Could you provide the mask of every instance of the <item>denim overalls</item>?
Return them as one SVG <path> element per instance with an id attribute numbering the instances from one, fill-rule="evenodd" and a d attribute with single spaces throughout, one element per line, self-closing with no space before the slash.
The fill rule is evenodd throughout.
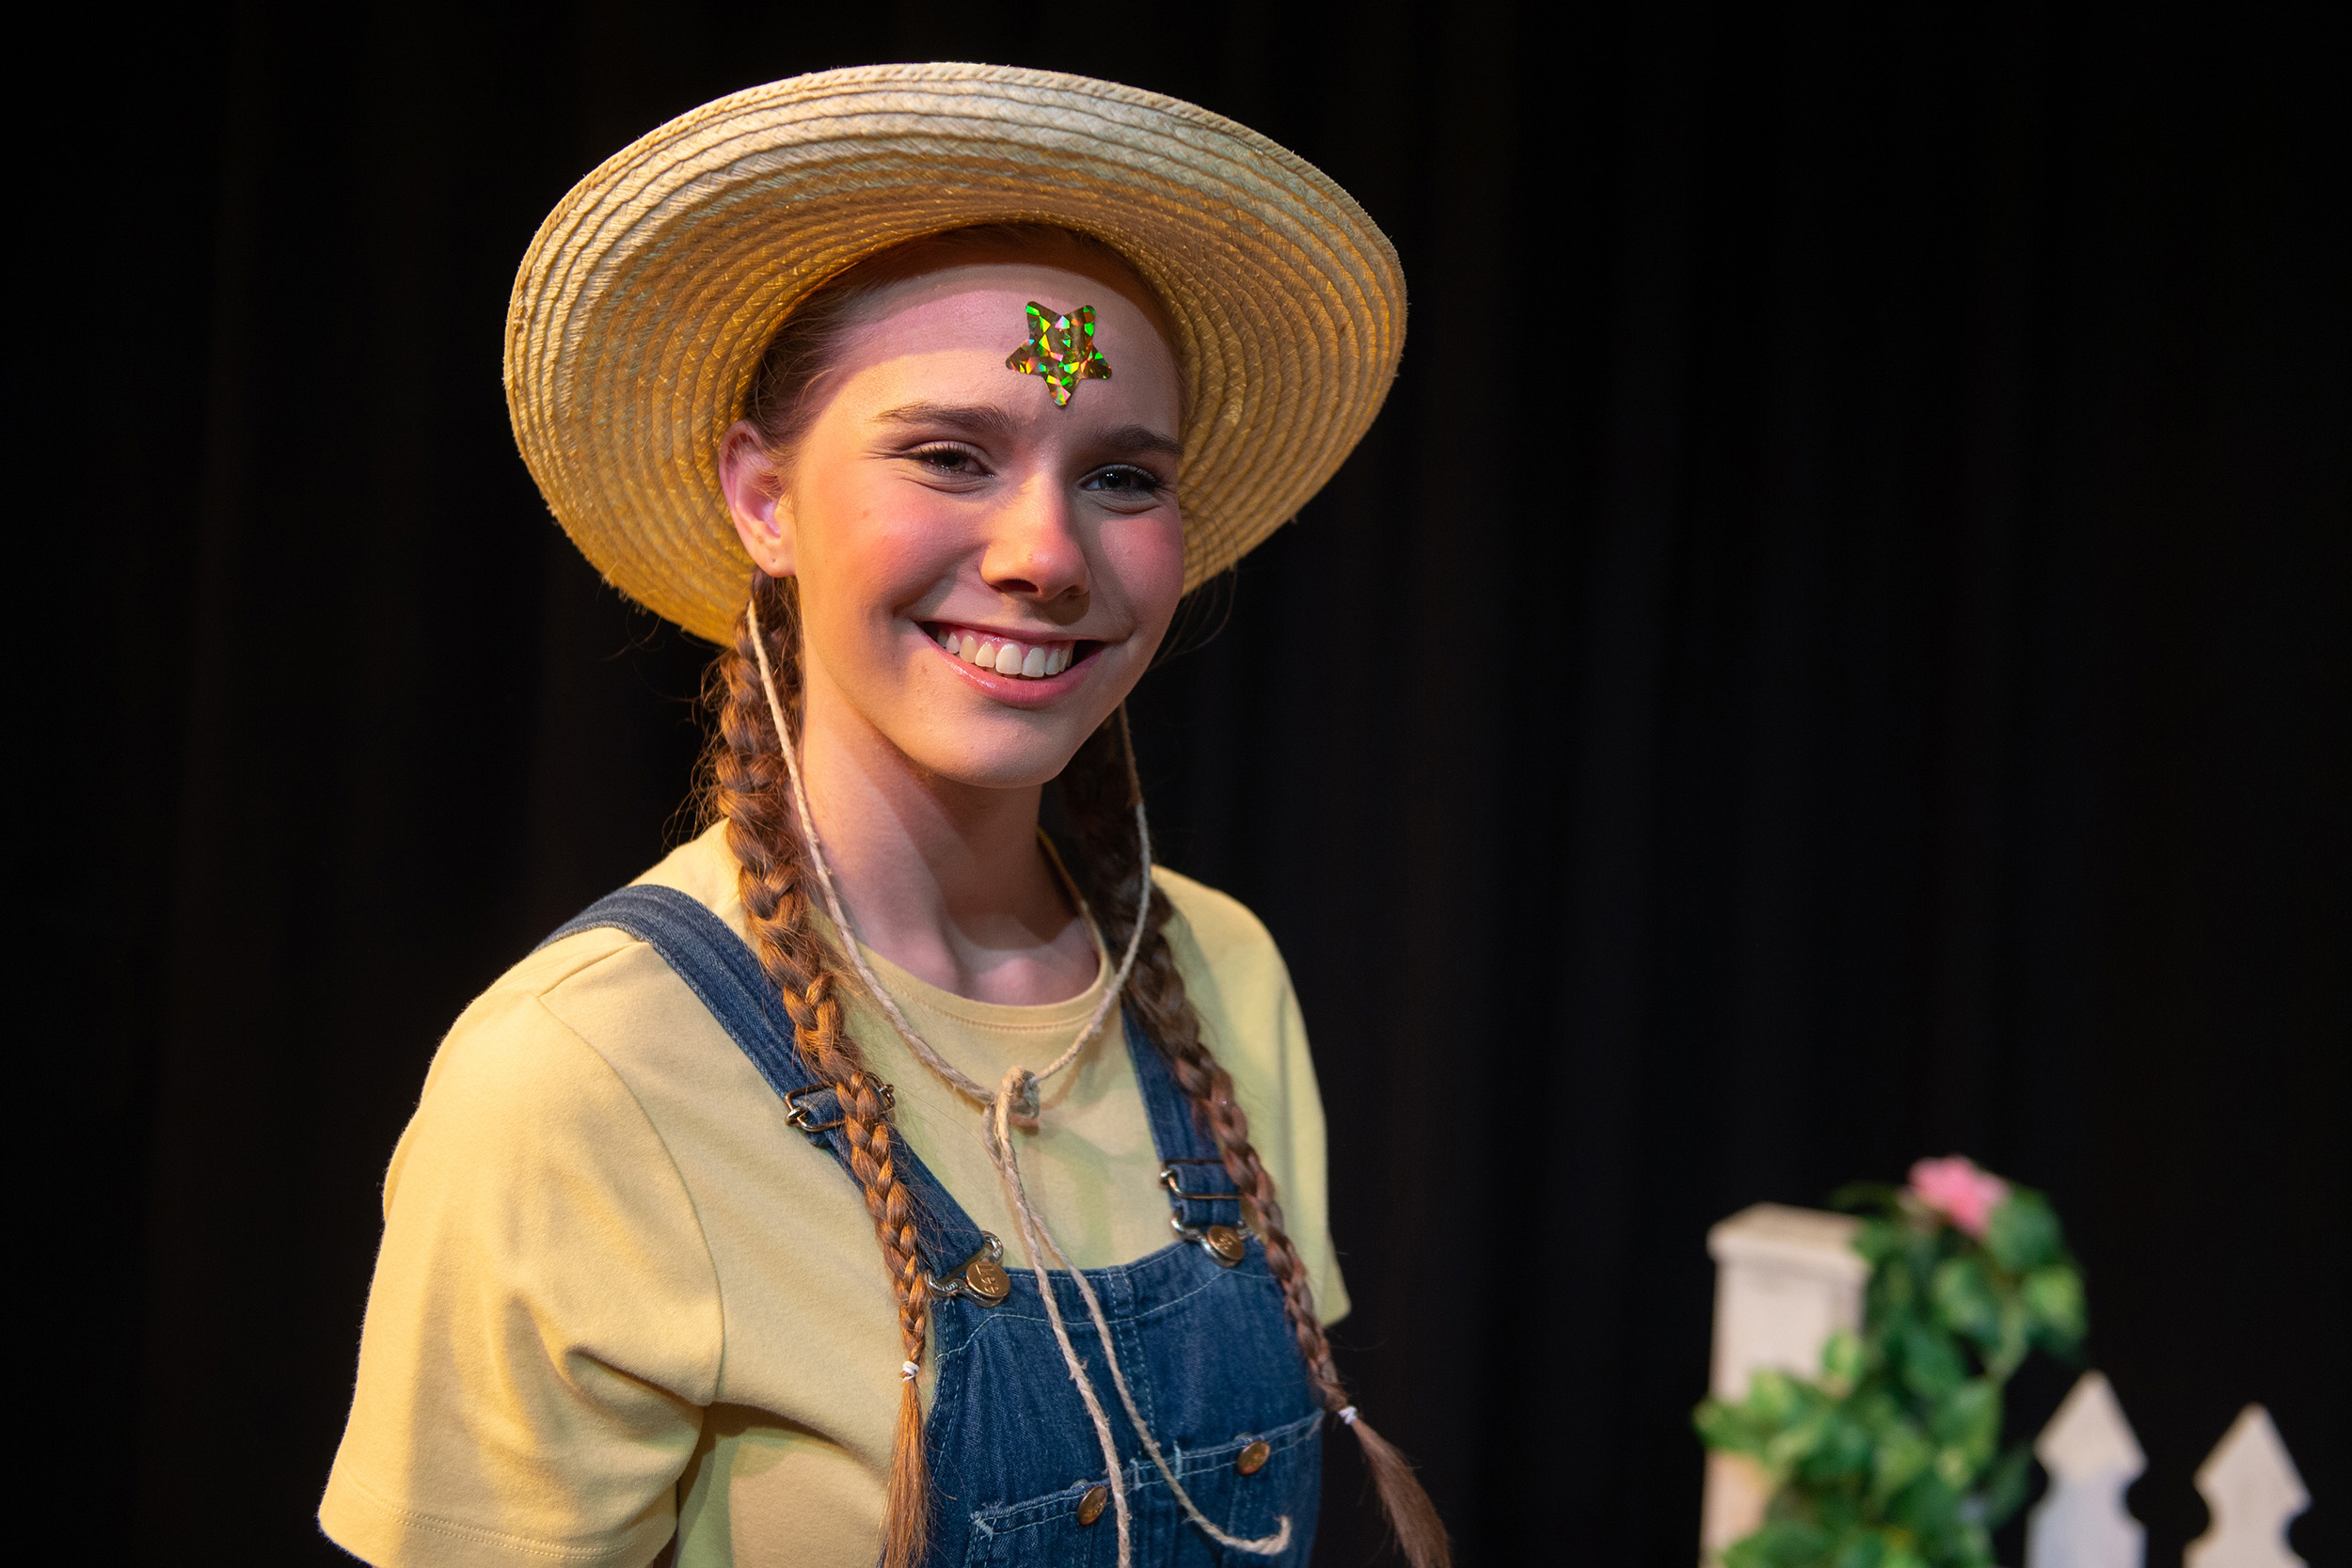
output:
<path id="1" fill-rule="evenodd" d="M 1321 1416 L 1260 1243 L 1248 1236 L 1226 1173 L 1161 1053 L 1129 1021 L 1126 1037 L 1178 1224 L 1188 1236 L 1134 1263 L 1086 1271 L 1115 1338 L 1125 1379 L 1163 1453 L 1201 1513 L 1232 1537 L 1271 1537 L 1287 1515 L 1292 1534 L 1279 1557 L 1250 1556 L 1219 1548 L 1189 1522 L 1134 1433 L 1104 1369 L 1099 1337 L 1068 1274 L 1053 1273 L 1060 1311 L 1115 1431 L 1130 1503 L 1136 1564 L 1304 1564 L 1310 1560 L 1319 1490 Z M 919 1252 L 934 1281 L 932 1350 L 937 1384 L 925 1428 L 934 1490 L 927 1565 L 1114 1564 L 1117 1540 L 1097 1437 L 1049 1327 L 1033 1273 L 993 1270 L 992 1242 L 901 1142 L 896 1161 L 918 1210 Z M 787 1102 L 790 1119 L 849 1168 L 836 1096 L 811 1077 L 793 1046 L 789 1022 L 752 951 L 700 901 L 662 886 L 629 886 L 599 901 L 548 940 L 599 927 L 616 927 L 654 946 Z"/>

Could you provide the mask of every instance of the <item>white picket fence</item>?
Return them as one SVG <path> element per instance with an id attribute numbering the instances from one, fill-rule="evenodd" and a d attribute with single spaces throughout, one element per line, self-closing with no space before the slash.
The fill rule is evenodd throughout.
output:
<path id="1" fill-rule="evenodd" d="M 1849 1245 L 1858 1221 L 1845 1215 L 1764 1204 L 1752 1207 L 1710 1228 L 1708 1246 L 1718 1266 L 1710 1391 L 1719 1398 L 1740 1399 L 1753 1370 L 1766 1366 L 1814 1376 L 1825 1339 L 1837 1329 L 1859 1327 L 1867 1267 Z M 2145 1468 L 2145 1458 L 2106 1378 L 2092 1370 L 2081 1378 L 2034 1444 L 2051 1484 L 2028 1516 L 2026 1568 L 2144 1568 L 2144 1530 L 2126 1510 L 2123 1493 Z M 2286 1544 L 2286 1527 L 2311 1501 L 2274 1423 L 2259 1404 L 2246 1407 L 2194 1478 L 2212 1517 L 2208 1530 L 2186 1547 L 2183 1568 L 2306 1568 Z M 1757 1528 L 1768 1497 L 1761 1472 L 1739 1455 L 1708 1454 L 1702 1510 L 1702 1564 L 1718 1564 L 1722 1548 Z"/>

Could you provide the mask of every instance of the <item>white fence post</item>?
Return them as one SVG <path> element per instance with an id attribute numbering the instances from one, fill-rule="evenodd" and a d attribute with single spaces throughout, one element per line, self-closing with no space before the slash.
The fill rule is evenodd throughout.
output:
<path id="1" fill-rule="evenodd" d="M 1820 1374 L 1821 1351 L 1832 1332 L 1859 1327 L 1867 1264 L 1851 1246 L 1859 1221 L 1846 1215 L 1758 1203 L 1718 1224 L 1708 1232 L 1708 1251 L 1718 1263 L 1710 1393 L 1730 1402 L 1744 1397 L 1751 1372 L 1768 1366 L 1810 1377 Z M 1702 1562 L 1718 1562 L 1722 1549 L 1760 1526 L 1769 1497 L 1762 1473 L 1744 1455 L 1708 1453 L 1702 1509 Z"/>
<path id="2" fill-rule="evenodd" d="M 2311 1498 L 2276 1429 L 2264 1407 L 2254 1403 L 2245 1409 L 2194 1477 L 2212 1516 L 2209 1530 L 2187 1545 L 2185 1568 L 2305 1568 L 2304 1560 L 2290 1550 L 2284 1535 L 2289 1523 L 2308 1508 Z"/>
<path id="3" fill-rule="evenodd" d="M 2104 1375 L 2092 1370 L 2081 1377 L 2035 1443 L 2035 1453 L 2050 1475 L 2049 1491 L 2030 1514 L 2026 1561 L 2028 1568 L 2142 1568 L 2145 1551 L 2144 1528 L 2126 1513 L 2124 1492 L 2145 1468 L 2145 1458 Z"/>

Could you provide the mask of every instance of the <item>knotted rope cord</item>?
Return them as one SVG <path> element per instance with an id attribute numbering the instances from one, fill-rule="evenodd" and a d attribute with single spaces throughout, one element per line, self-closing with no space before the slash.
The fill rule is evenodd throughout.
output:
<path id="1" fill-rule="evenodd" d="M 1110 1329 L 1090 1285 L 1052 1239 L 1025 1191 L 1010 1130 L 1017 1115 L 1032 1120 L 1040 1114 L 1039 1084 L 1070 1065 L 1089 1042 L 1131 977 L 1148 922 L 1152 882 L 1150 837 L 1132 740 L 1122 707 L 1120 717 L 1137 827 L 1140 863 L 1138 906 L 1125 953 L 1111 982 L 1067 1050 L 1041 1073 L 1014 1066 L 993 1096 L 934 1051 L 911 1024 L 865 959 L 815 832 L 797 759 L 797 747 L 777 694 L 755 596 L 746 608 L 764 692 L 787 769 L 794 805 L 826 905 L 859 976 L 913 1053 L 951 1085 L 990 1111 L 988 1148 L 1022 1235 L 1056 1340 L 1089 1414 L 1105 1458 L 1115 1510 L 1120 1568 L 1132 1563 L 1130 1509 L 1111 1426 L 1070 1339 L 1048 1273 L 1048 1256 L 1071 1274 L 1089 1312 L 1123 1407 L 1150 1457 L 1190 1519 L 1219 1544 L 1254 1555 L 1279 1555 L 1290 1541 L 1291 1520 L 1285 1515 L 1276 1535 L 1253 1539 L 1233 1537 L 1205 1518 L 1169 1467 L 1127 1386 Z"/>

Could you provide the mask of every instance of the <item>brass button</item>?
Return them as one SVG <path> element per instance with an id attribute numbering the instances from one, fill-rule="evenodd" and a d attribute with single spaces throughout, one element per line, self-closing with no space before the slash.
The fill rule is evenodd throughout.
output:
<path id="1" fill-rule="evenodd" d="M 1264 1440 L 1255 1440 L 1247 1445 L 1236 1458 L 1236 1467 L 1240 1474 L 1247 1476 L 1255 1475 L 1268 1461 L 1272 1452 L 1269 1446 Z"/>
<path id="2" fill-rule="evenodd" d="M 963 1272 L 964 1283 L 971 1293 L 984 1304 L 992 1307 L 1002 1302 L 1009 1295 L 1010 1288 L 1009 1276 L 997 1259 L 983 1254 L 968 1263 Z"/>
<path id="3" fill-rule="evenodd" d="M 1083 1527 L 1095 1525 L 1102 1516 L 1108 1502 L 1109 1495 L 1106 1485 L 1097 1484 L 1090 1487 L 1080 1498 L 1076 1511 L 1077 1523 Z"/>
<path id="4" fill-rule="evenodd" d="M 1246 1243 L 1240 1234 L 1233 1228 L 1223 1225 L 1210 1225 L 1203 1232 L 1203 1239 L 1208 1249 L 1220 1265 L 1230 1268 L 1241 1261 L 1246 1252 Z"/>

